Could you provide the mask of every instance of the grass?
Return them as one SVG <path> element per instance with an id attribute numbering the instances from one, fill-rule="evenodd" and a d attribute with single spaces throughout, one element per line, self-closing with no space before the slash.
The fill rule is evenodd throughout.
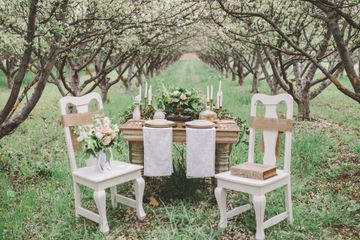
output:
<path id="1" fill-rule="evenodd" d="M 342 94 L 333 87 L 329 88 L 311 103 L 312 116 L 317 120 L 310 122 L 297 122 L 293 141 L 292 160 L 292 174 L 293 208 L 295 221 L 293 225 L 283 222 L 266 230 L 267 239 L 359 239 L 359 216 L 360 146 L 358 141 L 360 129 L 359 105 Z M 97 224 L 83 218 L 76 219 L 74 215 L 73 192 L 69 165 L 66 155 L 63 132 L 60 125 L 58 103 L 60 96 L 54 86 L 49 85 L 37 106 L 27 121 L 18 128 L 12 135 L 0 140 L 0 239 L 101 239 L 105 238 L 99 231 Z M 173 176 L 166 178 L 148 178 L 147 183 L 144 204 L 147 216 L 144 222 L 137 221 L 134 210 L 121 206 L 115 209 L 111 209 L 107 200 L 108 219 L 111 232 L 105 239 L 252 239 L 255 231 L 255 221 L 254 212 L 250 211 L 229 221 L 229 227 L 224 231 L 217 228 L 219 214 L 211 185 L 209 180 L 196 179 L 187 180 L 184 175 L 183 154 L 183 145 L 177 145 L 174 157 L 177 164 Z M 205 92 L 205 86 L 222 78 L 215 70 L 198 61 L 179 61 L 151 81 L 154 91 L 160 89 L 162 85 L 181 86 L 198 89 Z M 224 105 L 231 111 L 242 118 L 248 120 L 251 96 L 249 92 L 252 83 L 248 78 L 243 88 L 230 80 L 223 79 Z M 127 94 L 120 86 L 115 86 L 110 93 L 110 102 L 105 105 L 106 113 L 116 121 L 120 112 L 124 110 L 131 104 L 135 89 Z M 266 218 L 284 210 L 283 200 L 284 193 L 279 190 L 267 195 Z M 231 161 L 231 165 L 246 161 L 247 148 L 243 143 L 233 148 Z M 248 196 L 230 191 L 228 198 L 229 207 L 233 207 L 246 202 Z M 82 188 L 86 206 L 94 210 L 91 191 Z M 117 155 L 121 159 L 128 159 L 127 146 L 125 142 Z M 9 93 L 7 89 L 0 89 L 0 106 L 4 103 Z M 153 195 L 161 204 L 157 207 L 148 204 L 148 198 Z M 118 189 L 131 195 L 133 191 L 127 185 Z M 265 82 L 260 82 L 260 91 L 267 93 Z"/>

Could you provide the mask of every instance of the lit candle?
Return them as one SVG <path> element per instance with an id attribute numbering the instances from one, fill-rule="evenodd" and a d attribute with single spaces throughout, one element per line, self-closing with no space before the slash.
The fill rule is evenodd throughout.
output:
<path id="1" fill-rule="evenodd" d="M 211 83 L 210 90 L 210 99 L 213 100 L 213 86 Z"/>
<path id="2" fill-rule="evenodd" d="M 145 92 L 144 97 L 147 98 L 148 96 L 148 84 L 146 80 L 145 87 Z"/>
<path id="3" fill-rule="evenodd" d="M 152 101 L 152 87 L 150 84 L 149 88 L 148 97 L 148 105 L 151 105 Z"/>
<path id="4" fill-rule="evenodd" d="M 209 90 L 209 86 L 207 86 L 207 102 L 211 101 L 210 100 L 210 96 L 208 95 L 210 95 Z"/>
<path id="5" fill-rule="evenodd" d="M 222 107 L 222 100 L 223 102 L 222 91 L 220 94 L 220 105 L 219 103 L 220 107 Z"/>
<path id="6" fill-rule="evenodd" d="M 222 82 L 223 81 L 219 80 L 219 85 L 218 94 L 219 98 L 218 96 L 219 100 L 219 106 L 217 107 L 222 107 Z"/>

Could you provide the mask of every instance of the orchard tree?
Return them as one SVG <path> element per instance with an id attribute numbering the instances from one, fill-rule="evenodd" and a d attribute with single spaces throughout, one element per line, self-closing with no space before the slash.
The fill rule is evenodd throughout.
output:
<path id="1" fill-rule="evenodd" d="M 344 62 L 338 58 L 339 54 L 335 47 L 331 38 L 331 32 L 323 22 L 314 17 L 320 12 L 310 4 L 303 3 L 300 6 L 298 2 L 246 1 L 241 4 L 236 4 L 232 1 L 217 1 L 218 5 L 211 5 L 212 10 L 218 13 L 220 8 L 225 13 L 222 19 L 215 19 L 217 23 L 222 25 L 230 33 L 236 35 L 239 41 L 253 44 L 258 49 L 262 67 L 265 76 L 268 80 L 270 74 L 264 63 L 264 60 L 270 64 L 273 77 L 283 89 L 293 96 L 299 107 L 299 119 L 310 119 L 310 101 L 317 96 L 332 82 L 339 87 L 337 77 L 341 71 Z M 351 44 L 352 40 L 355 36 L 351 26 L 345 23 L 342 28 L 343 33 L 348 40 L 347 43 Z M 324 76 L 316 79 L 317 72 L 322 72 Z M 356 98 L 353 94 L 349 93 L 348 89 L 339 89 L 347 93 Z M 329 59 L 337 64 L 328 64 Z M 233 23 L 235 20 L 239 23 L 237 27 Z"/>

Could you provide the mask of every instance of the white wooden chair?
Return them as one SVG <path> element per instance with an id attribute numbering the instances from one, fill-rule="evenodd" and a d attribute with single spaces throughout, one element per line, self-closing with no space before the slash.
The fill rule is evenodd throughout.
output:
<path id="1" fill-rule="evenodd" d="M 276 165 L 276 144 L 279 132 L 285 132 L 284 169 L 277 169 L 277 175 L 265 180 L 259 180 L 235 176 L 232 176 L 229 171 L 215 175 L 217 182 L 217 186 L 215 190 L 215 194 L 220 211 L 220 220 L 219 227 L 224 229 L 227 225 L 227 220 L 253 207 L 256 215 L 256 240 L 265 239 L 264 230 L 274 225 L 287 218 L 290 224 L 293 222 L 290 177 L 291 147 L 292 137 L 293 99 L 289 94 L 281 94 L 274 96 L 270 96 L 262 94 L 256 94 L 252 97 L 251 106 L 251 117 L 249 143 L 248 162 L 254 163 L 255 129 L 262 129 L 263 133 L 264 149 L 263 164 L 272 165 Z M 280 187 L 285 187 L 285 203 L 286 211 L 271 218 L 264 222 L 266 200 L 265 194 Z M 236 208 L 227 212 L 226 207 L 226 189 L 247 193 L 250 195 L 250 203 Z M 277 112 L 277 104 L 283 101 L 286 103 L 287 110 L 286 119 L 278 119 Z M 264 118 L 258 118 L 256 114 L 256 106 L 259 101 L 265 106 L 265 114 Z"/>
<path id="2" fill-rule="evenodd" d="M 111 202 L 113 207 L 116 207 L 119 202 L 136 209 L 137 217 L 141 220 L 145 218 L 145 214 L 142 203 L 145 183 L 141 175 L 142 166 L 127 163 L 118 161 L 111 161 L 112 170 L 108 172 L 102 173 L 98 171 L 94 161 L 90 159 L 86 162 L 87 166 L 79 168 L 75 159 L 74 146 L 76 140 L 72 136 L 70 127 L 88 124 L 92 122 L 92 118 L 97 112 L 89 112 L 89 105 L 92 100 L 96 101 L 98 111 L 103 109 L 103 105 L 99 93 L 91 93 L 81 97 L 65 97 L 60 100 L 60 106 L 66 142 L 73 180 L 75 200 L 75 214 L 77 217 L 80 215 L 93 221 L 99 223 L 101 231 L 106 234 L 109 230 L 106 214 L 106 196 L 105 189 L 111 188 Z M 81 197 L 79 185 L 83 185 L 94 190 L 94 197 L 98 211 L 97 214 L 81 206 Z M 129 181 L 133 181 L 135 190 L 135 200 L 118 194 L 117 195 L 116 186 Z M 77 113 L 66 113 L 70 105 Z M 74 119 L 79 119 L 83 119 L 76 124 Z M 66 125 L 64 119 L 68 120 Z"/>

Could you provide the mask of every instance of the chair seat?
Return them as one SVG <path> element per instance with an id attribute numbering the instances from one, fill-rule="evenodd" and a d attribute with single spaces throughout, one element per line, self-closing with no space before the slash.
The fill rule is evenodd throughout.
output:
<path id="1" fill-rule="evenodd" d="M 97 166 L 91 166 L 80 168 L 73 172 L 74 176 L 78 177 L 90 182 L 95 183 L 103 182 L 123 175 L 141 170 L 143 167 L 139 165 L 132 164 L 119 161 L 111 161 L 110 163 L 111 167 L 111 171 L 106 171 L 102 173 L 97 169 Z"/>
<path id="2" fill-rule="evenodd" d="M 284 179 L 290 177 L 289 173 L 277 169 L 276 172 L 278 174 L 265 180 L 261 180 L 248 178 L 244 177 L 236 176 L 230 174 L 230 171 L 220 173 L 215 175 L 215 178 L 226 181 L 234 183 L 258 187 L 261 187 L 266 186 Z"/>

